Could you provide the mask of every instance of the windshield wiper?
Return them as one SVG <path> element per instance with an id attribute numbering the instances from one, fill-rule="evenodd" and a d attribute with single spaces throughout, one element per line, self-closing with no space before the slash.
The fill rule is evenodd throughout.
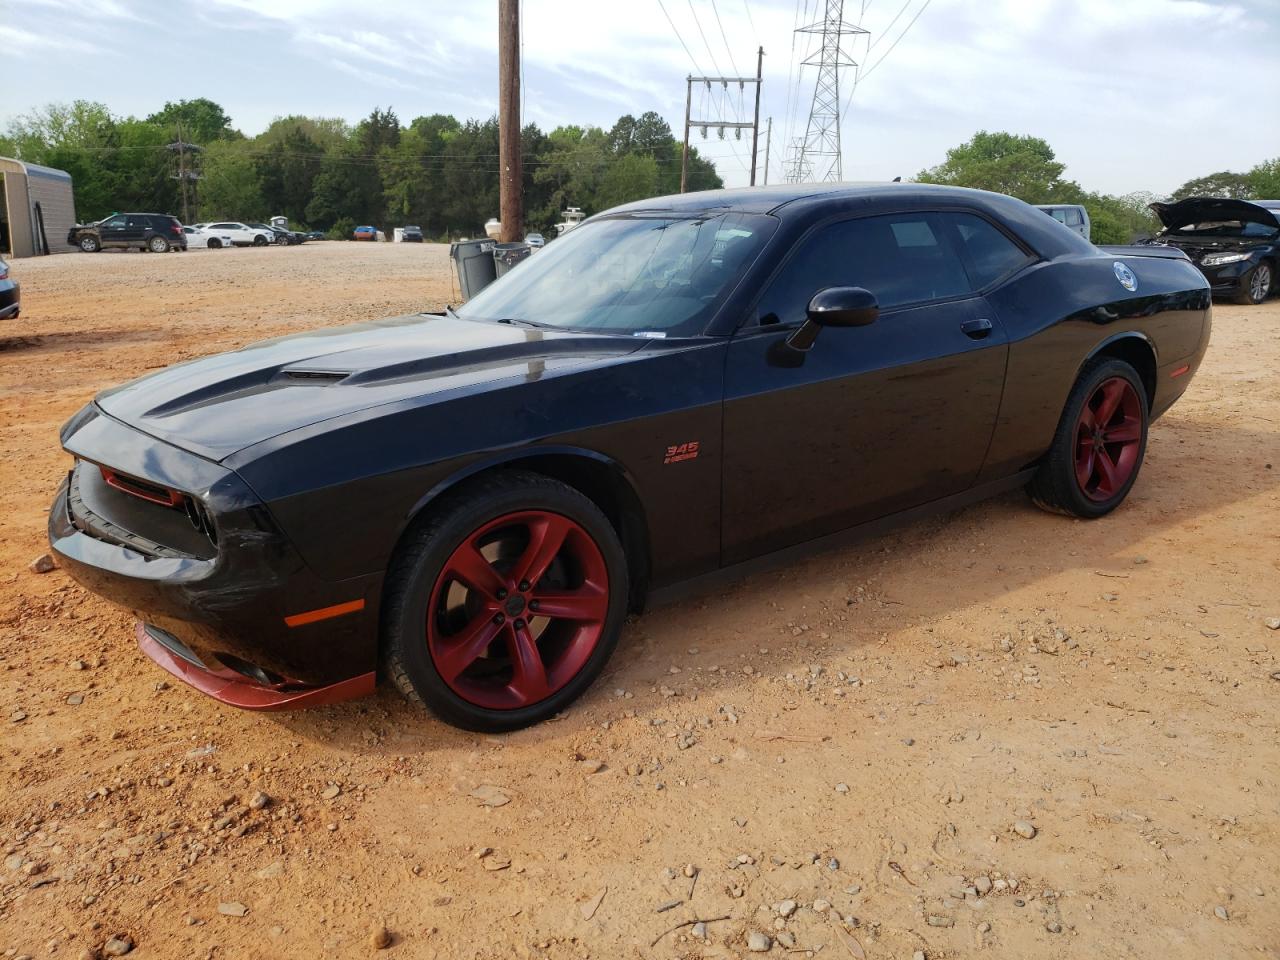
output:
<path id="1" fill-rule="evenodd" d="M 518 325 L 541 329 L 561 329 L 553 325 L 525 319 L 519 318 L 500 318 L 496 322 L 500 324 L 511 325 Z"/>

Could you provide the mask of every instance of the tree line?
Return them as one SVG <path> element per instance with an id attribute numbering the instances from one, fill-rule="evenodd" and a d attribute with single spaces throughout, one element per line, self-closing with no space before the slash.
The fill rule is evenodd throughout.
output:
<path id="1" fill-rule="evenodd" d="M 93 221 L 124 209 L 182 214 L 173 143 L 179 140 L 201 146 L 192 162 L 202 178 L 195 182 L 190 220 L 256 220 L 284 214 L 296 228 L 320 229 L 345 238 L 358 223 L 385 229 L 404 224 L 419 224 L 428 237 L 442 239 L 478 235 L 500 205 L 497 118 L 460 120 L 447 114 L 420 115 L 405 126 L 393 110 L 377 108 L 354 126 L 341 119 L 292 116 L 277 118 L 260 135 L 245 137 L 218 103 L 201 98 L 169 103 L 144 119 L 114 116 L 104 104 L 82 100 L 43 107 L 12 121 L 0 138 L 0 153 L 69 171 L 74 179 L 77 216 Z M 648 111 L 639 117 L 624 115 L 608 130 L 592 126 L 561 126 L 545 134 L 533 123 L 522 129 L 526 228 L 548 232 L 570 205 L 590 214 L 629 201 L 674 193 L 679 189 L 681 147 L 660 115 Z M 1095 243 L 1126 243 L 1160 229 L 1147 204 L 1164 197 L 1143 191 L 1117 196 L 1089 191 L 1065 176 L 1066 169 L 1043 138 L 980 130 L 971 140 L 946 152 L 945 161 L 918 173 L 916 180 L 998 191 L 1034 203 L 1080 203 L 1089 211 Z M 1280 200 L 1280 157 L 1241 173 L 1223 171 L 1192 179 L 1173 192 L 1171 199 L 1200 195 Z M 715 189 L 723 185 L 712 163 L 690 148 L 689 190 Z"/>
<path id="2" fill-rule="evenodd" d="M 341 119 L 290 116 L 278 118 L 256 137 L 243 135 L 218 103 L 202 98 L 172 102 L 143 119 L 113 115 L 105 104 L 88 101 L 49 105 L 14 119 L 0 137 L 0 154 L 68 171 L 73 177 L 78 218 L 89 222 L 126 209 L 183 214 L 175 142 L 194 144 L 201 148 L 184 159 L 200 176 L 191 187 L 189 220 L 196 222 L 224 219 L 260 221 L 274 215 L 286 215 L 293 226 L 347 236 L 357 224 L 371 224 L 387 231 L 397 225 L 418 224 L 431 239 L 478 235 L 499 209 L 498 125 L 496 118 L 460 120 L 447 114 L 422 115 L 403 125 L 393 110 L 377 108 L 354 126 Z M 590 213 L 633 200 L 679 192 L 681 147 L 660 115 L 650 112 L 623 116 L 608 130 L 592 126 L 563 126 L 544 134 L 534 123 L 522 129 L 526 229 L 547 232 L 570 205 Z M 723 186 L 713 165 L 691 147 L 688 178 L 691 191 Z"/>
<path id="3" fill-rule="evenodd" d="M 943 163 L 919 172 L 917 181 L 985 189 L 1011 195 L 1033 204 L 1081 204 L 1088 210 L 1092 226 L 1092 240 L 1098 244 L 1123 244 L 1152 235 L 1162 226 L 1148 208 L 1150 202 L 1165 199 L 1179 200 L 1192 196 L 1232 197 L 1242 199 L 1280 199 L 1280 157 L 1265 161 L 1245 173 L 1221 172 L 1190 180 L 1177 188 L 1169 198 L 1143 191 L 1117 196 L 1087 191 L 1078 182 L 1064 178 L 1066 166 L 1058 161 L 1050 145 L 1043 139 L 1004 132 L 980 131 L 969 141 L 948 151 Z"/>

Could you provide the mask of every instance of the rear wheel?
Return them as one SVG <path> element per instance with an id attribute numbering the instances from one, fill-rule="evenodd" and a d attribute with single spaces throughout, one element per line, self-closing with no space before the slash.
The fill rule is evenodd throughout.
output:
<path id="1" fill-rule="evenodd" d="M 166 238 L 157 235 L 152 237 L 148 243 L 148 248 L 153 252 L 160 253 L 169 252 L 170 245 Z"/>
<path id="2" fill-rule="evenodd" d="M 493 475 L 448 498 L 405 540 L 390 571 L 383 623 L 385 670 L 409 700 L 425 705 L 447 722 L 469 730 L 498 731 L 517 729 L 550 718 L 580 696 L 600 673 L 616 645 L 627 606 L 627 562 L 617 535 L 597 506 L 577 490 L 539 474 L 514 471 Z"/>
<path id="3" fill-rule="evenodd" d="M 79 241 L 79 247 L 83 252 L 94 253 L 100 251 L 101 245 L 97 237 L 91 235 L 81 237 Z"/>
<path id="4" fill-rule="evenodd" d="M 253 245 L 256 246 L 263 246 L 268 244 L 267 239 L 262 234 L 258 234 L 254 236 Z"/>
<path id="5" fill-rule="evenodd" d="M 213 249 L 219 249 L 223 246 L 219 238 L 210 238 L 207 242 L 208 248 Z"/>
<path id="6" fill-rule="evenodd" d="M 1273 281 L 1273 273 L 1271 265 L 1267 262 L 1261 262 L 1241 277 L 1235 299 L 1237 303 L 1248 305 L 1262 303 L 1269 294 Z"/>
<path id="7" fill-rule="evenodd" d="M 1119 359 L 1099 358 L 1088 364 L 1071 392 L 1051 447 L 1028 488 L 1033 500 L 1044 509 L 1090 520 L 1111 512 L 1124 500 L 1135 481 L 1145 453 L 1149 414 L 1145 388 L 1133 367 Z"/>

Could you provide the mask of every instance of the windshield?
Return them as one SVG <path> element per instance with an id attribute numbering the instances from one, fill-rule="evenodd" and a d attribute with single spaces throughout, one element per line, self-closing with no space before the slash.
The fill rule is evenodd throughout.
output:
<path id="1" fill-rule="evenodd" d="M 583 224 L 510 271 L 456 311 L 460 317 L 477 320 L 526 322 L 557 328 L 643 336 L 692 336 L 702 333 L 714 312 L 732 290 L 777 224 L 771 217 L 733 213 L 693 217 L 634 216 L 605 219 Z"/>
<path id="2" fill-rule="evenodd" d="M 1193 223 L 1170 229 L 1167 233 L 1207 237 L 1235 237 L 1268 238 L 1278 235 L 1277 229 L 1260 223 L 1235 221 L 1214 221 L 1216 222 Z"/>

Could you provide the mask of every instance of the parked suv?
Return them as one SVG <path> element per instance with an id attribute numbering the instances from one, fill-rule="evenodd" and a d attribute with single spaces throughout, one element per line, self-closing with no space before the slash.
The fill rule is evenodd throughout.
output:
<path id="1" fill-rule="evenodd" d="M 85 252 L 97 252 L 106 248 L 133 248 L 160 253 L 173 249 L 186 251 L 187 247 L 186 236 L 179 220 L 174 216 L 146 213 L 119 213 L 95 223 L 73 226 L 68 235 L 67 242 Z"/>
<path id="2" fill-rule="evenodd" d="M 231 243 L 235 246 L 264 246 L 274 242 L 274 235 L 271 228 L 267 227 L 256 228 L 250 225 L 240 222 L 231 222 L 224 221 L 204 225 L 206 229 L 230 237 Z"/>

